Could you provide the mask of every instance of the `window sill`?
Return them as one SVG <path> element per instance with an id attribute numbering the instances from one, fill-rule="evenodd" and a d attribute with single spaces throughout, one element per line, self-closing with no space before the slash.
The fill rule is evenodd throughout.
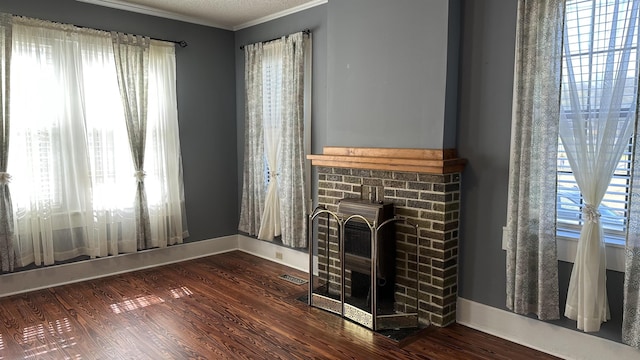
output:
<path id="1" fill-rule="evenodd" d="M 606 264 L 608 270 L 623 272 L 625 271 L 625 245 L 617 241 L 613 240 L 606 243 Z M 557 235 L 557 252 L 558 260 L 567 262 L 574 263 L 577 250 L 578 238 L 572 233 L 568 232 L 565 234 L 561 234 Z M 503 250 L 506 250 L 506 227 L 503 227 L 503 241 L 502 246 Z"/>
<path id="2" fill-rule="evenodd" d="M 625 245 L 608 242 L 606 245 L 606 261 L 607 269 L 620 272 L 625 272 Z M 576 255 L 578 242 L 577 238 L 558 235 L 557 238 L 557 250 L 558 260 L 573 263 Z"/>

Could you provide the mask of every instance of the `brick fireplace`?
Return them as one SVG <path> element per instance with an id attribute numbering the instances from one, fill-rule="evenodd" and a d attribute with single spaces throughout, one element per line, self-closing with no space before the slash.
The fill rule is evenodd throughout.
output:
<path id="1" fill-rule="evenodd" d="M 322 155 L 308 155 L 318 173 L 318 204 L 333 212 L 337 211 L 339 200 L 345 198 L 361 198 L 364 190 L 375 189 L 379 200 L 394 203 L 395 214 L 418 226 L 418 239 L 416 239 L 416 227 L 404 223 L 395 224 L 396 255 L 395 284 L 395 310 L 402 313 L 416 313 L 416 308 L 421 323 L 444 327 L 456 321 L 458 239 L 461 174 L 465 161 L 456 157 L 455 150 L 363 148 L 325 147 Z M 335 265 L 326 268 L 327 258 L 318 252 L 319 274 L 337 272 Z M 321 229 L 327 225 L 320 222 L 318 242 L 336 235 L 330 230 L 328 234 Z M 329 251 L 337 252 L 337 247 L 330 246 Z"/>

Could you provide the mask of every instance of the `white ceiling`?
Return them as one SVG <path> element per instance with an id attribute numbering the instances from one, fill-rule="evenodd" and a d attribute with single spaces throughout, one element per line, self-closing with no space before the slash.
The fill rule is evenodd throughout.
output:
<path id="1" fill-rule="evenodd" d="M 76 0 L 83 2 L 157 16 L 230 30 L 237 30 L 264 22 L 322 4 L 329 0 L 125 0 Z"/>

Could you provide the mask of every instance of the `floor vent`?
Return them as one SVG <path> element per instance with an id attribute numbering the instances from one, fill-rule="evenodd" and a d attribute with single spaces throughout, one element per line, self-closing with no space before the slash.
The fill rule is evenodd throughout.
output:
<path id="1" fill-rule="evenodd" d="M 304 279 L 291 275 L 287 274 L 284 274 L 279 276 L 279 278 L 280 278 L 295 284 L 298 285 L 302 285 L 307 283 L 308 281 Z"/>

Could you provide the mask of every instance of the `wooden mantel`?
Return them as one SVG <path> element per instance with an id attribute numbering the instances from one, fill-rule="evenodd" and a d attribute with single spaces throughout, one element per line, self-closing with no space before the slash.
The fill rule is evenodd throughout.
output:
<path id="1" fill-rule="evenodd" d="M 311 160 L 313 166 L 320 166 L 377 170 L 382 170 L 436 174 L 446 174 L 460 172 L 465 168 L 466 160 L 457 157 L 456 149 L 422 149 L 386 148 L 340 147 L 323 147 L 323 155 L 307 155 L 307 159 Z"/>

